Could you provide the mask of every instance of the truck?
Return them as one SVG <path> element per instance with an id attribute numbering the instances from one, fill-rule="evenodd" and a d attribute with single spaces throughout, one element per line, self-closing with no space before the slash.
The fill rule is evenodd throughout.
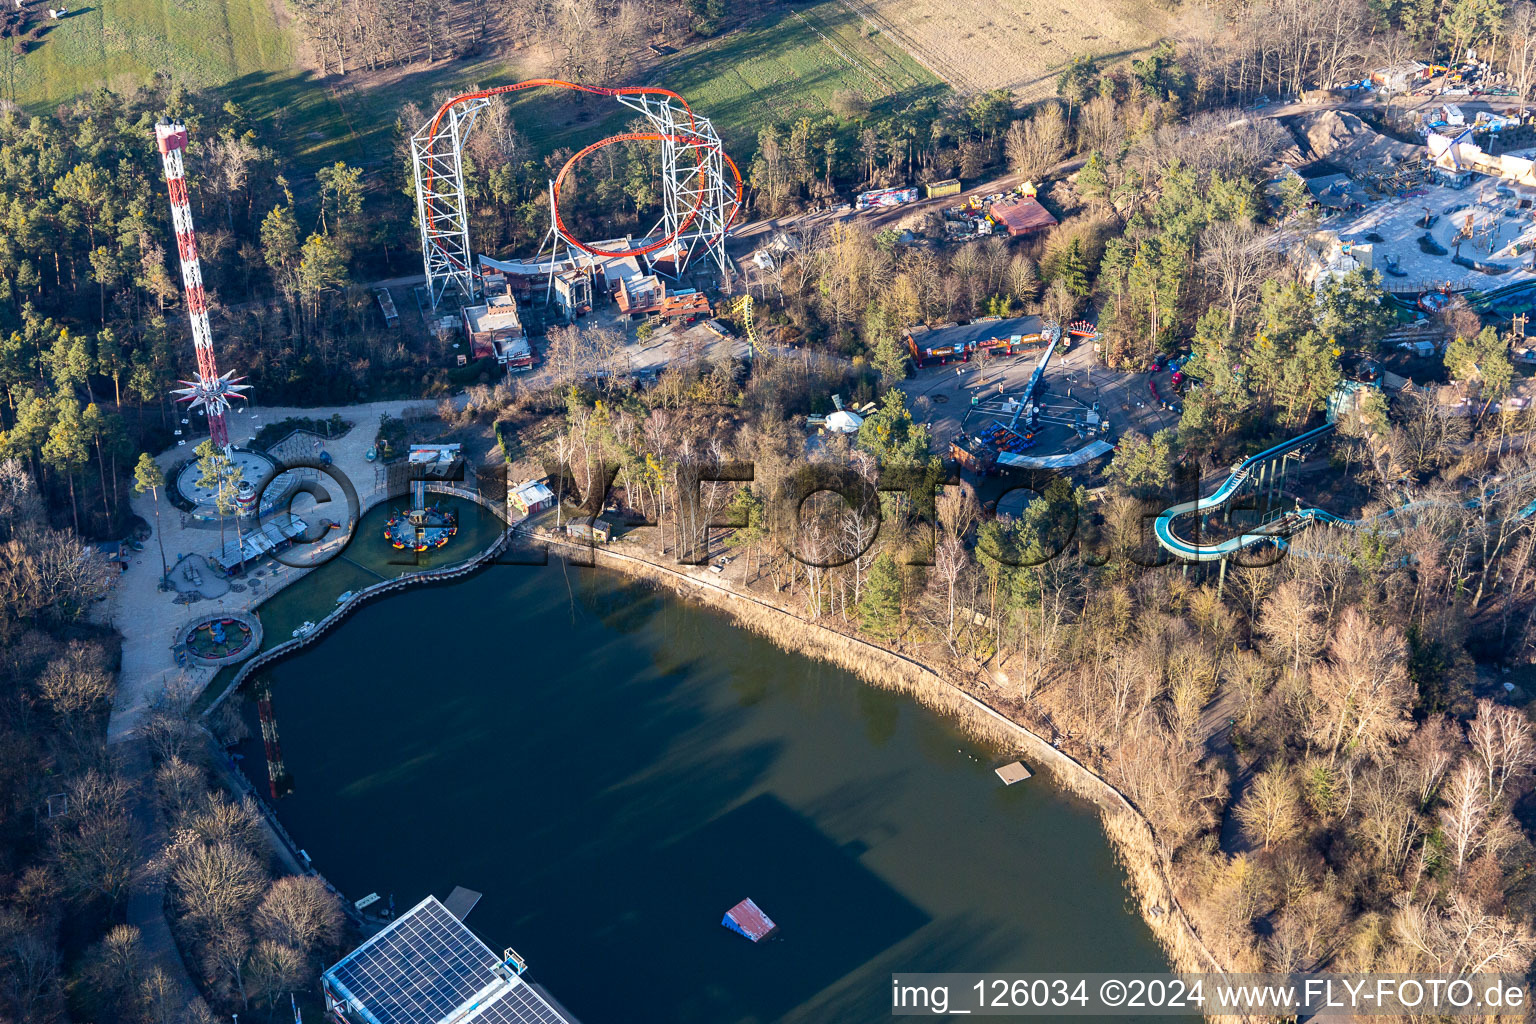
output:
<path id="1" fill-rule="evenodd" d="M 855 198 L 855 210 L 862 210 L 877 207 L 892 207 L 915 201 L 918 197 L 916 188 L 889 188 L 861 193 Z"/>

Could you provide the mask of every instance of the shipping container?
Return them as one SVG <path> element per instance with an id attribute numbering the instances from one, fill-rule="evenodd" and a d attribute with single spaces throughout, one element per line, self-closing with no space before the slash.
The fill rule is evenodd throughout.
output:
<path id="1" fill-rule="evenodd" d="M 609 521 L 602 518 L 596 518 L 589 523 L 579 520 L 568 523 L 565 528 L 568 535 L 582 539 L 590 539 L 600 543 L 606 543 L 612 538 L 613 526 Z"/>
<path id="2" fill-rule="evenodd" d="M 961 182 L 957 178 L 926 183 L 925 193 L 928 198 L 933 198 L 958 194 L 961 190 Z"/>

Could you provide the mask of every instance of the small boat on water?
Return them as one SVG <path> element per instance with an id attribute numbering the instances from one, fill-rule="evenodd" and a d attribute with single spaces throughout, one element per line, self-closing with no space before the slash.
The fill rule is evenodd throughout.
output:
<path id="1" fill-rule="evenodd" d="M 339 605 L 343 604 L 349 600 L 354 596 L 354 591 L 349 590 L 338 596 L 335 603 Z"/>
<path id="2" fill-rule="evenodd" d="M 311 621 L 306 621 L 292 631 L 292 637 L 297 639 L 308 635 L 316 629 L 316 624 Z"/>

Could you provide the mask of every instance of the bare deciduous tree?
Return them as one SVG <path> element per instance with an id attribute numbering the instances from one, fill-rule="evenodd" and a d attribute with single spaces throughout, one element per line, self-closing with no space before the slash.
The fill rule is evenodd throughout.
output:
<path id="1" fill-rule="evenodd" d="M 1256 301 L 1261 285 L 1272 276 L 1278 257 L 1271 237 L 1251 224 L 1238 221 L 1219 221 L 1207 228 L 1201 237 L 1202 256 L 1200 261 L 1214 287 L 1225 303 L 1229 314 L 1229 330 L 1235 330 L 1239 319 Z"/>
<path id="2" fill-rule="evenodd" d="M 1294 579 L 1278 586 L 1263 603 L 1258 622 L 1258 630 L 1270 647 L 1288 662 L 1291 671 L 1299 673 L 1303 659 L 1312 657 L 1322 649 L 1325 637 L 1312 595 L 1304 584 Z"/>
<path id="3" fill-rule="evenodd" d="M 1005 137 L 1004 146 L 1009 166 L 1013 171 L 1031 179 L 1039 179 L 1054 166 L 1066 151 L 1068 139 L 1067 124 L 1060 108 L 1053 104 L 1043 108 L 1027 121 L 1016 121 L 1011 124 Z"/>
<path id="4" fill-rule="evenodd" d="M 1413 956 L 1412 968 L 1465 975 L 1498 971 L 1525 972 L 1536 949 L 1536 939 L 1528 923 L 1489 912 L 1475 900 L 1461 893 L 1454 893 L 1442 912 L 1430 898 L 1420 902 L 1405 894 L 1400 897 L 1391 921 L 1392 934 Z"/>
<path id="5" fill-rule="evenodd" d="M 1399 629 L 1374 623 L 1353 606 L 1342 614 L 1336 634 L 1329 647 L 1329 659 L 1310 672 L 1311 691 L 1320 709 L 1313 733 L 1334 758 L 1342 749 L 1368 756 L 1379 756 L 1389 744 L 1406 737 L 1413 727 L 1408 713 L 1412 705 L 1412 694 L 1405 665 L 1406 644 Z"/>
<path id="6" fill-rule="evenodd" d="M 1516 709 L 1484 699 L 1478 702 L 1477 715 L 1469 726 L 1469 742 L 1484 768 L 1487 790 L 1494 804 L 1501 799 L 1511 778 L 1529 772 L 1536 763 L 1536 745 L 1533 746 L 1530 723 Z"/>
<path id="7" fill-rule="evenodd" d="M 1479 764 L 1473 759 L 1465 759 L 1451 775 L 1445 793 L 1445 806 L 1441 808 L 1440 817 L 1449 846 L 1454 856 L 1457 872 L 1462 871 L 1469 862 L 1484 852 L 1496 853 L 1505 847 L 1511 838 L 1507 822 L 1495 815 L 1484 781 L 1484 775 Z"/>
<path id="8" fill-rule="evenodd" d="M 1282 766 L 1258 773 L 1235 811 L 1237 818 L 1249 840 L 1260 844 L 1266 850 L 1295 836 L 1300 830 L 1302 819 L 1300 799 L 1293 779 Z"/>
<path id="9" fill-rule="evenodd" d="M 168 877 L 179 912 L 201 930 L 211 934 L 243 920 L 261 897 L 267 886 L 267 873 L 249 850 L 237 844 L 226 842 L 207 844 L 197 841 L 190 836 L 182 836 L 171 852 L 172 864 Z"/>
<path id="10" fill-rule="evenodd" d="M 99 646 L 76 641 L 71 643 L 62 655 L 50 661 L 38 678 L 36 685 L 41 698 L 61 717 L 70 719 L 98 708 L 113 694 L 114 683 L 104 664 L 103 652 Z"/>
<path id="11" fill-rule="evenodd" d="M 207 792 L 203 806 L 187 818 L 185 828 L 204 842 L 214 844 L 231 843 L 255 854 L 265 851 L 265 838 L 260 814 L 251 798 L 247 797 L 237 803 L 229 800 L 221 791 Z"/>
<path id="12" fill-rule="evenodd" d="M 65 887 L 79 898 L 103 897 L 115 905 L 125 897 L 131 880 L 134 860 L 133 831 L 127 808 L 131 790 L 130 782 L 112 771 L 90 768 L 77 779 L 68 790 L 69 807 L 68 824 L 55 836 L 55 849 Z"/>
<path id="13" fill-rule="evenodd" d="M 1405 768 L 1416 790 L 1417 807 L 1422 810 L 1428 806 L 1455 760 L 1458 737 L 1454 728 L 1444 716 L 1427 721 L 1419 728 L 1405 745 Z"/>
<path id="14" fill-rule="evenodd" d="M 318 946 L 329 946 L 339 939 L 344 918 L 337 898 L 317 876 L 286 876 L 274 882 L 258 908 L 255 917 L 256 927 L 262 935 L 307 955 Z"/>
<path id="15" fill-rule="evenodd" d="M 282 995 L 302 986 L 305 982 L 306 966 L 303 955 L 296 949 L 274 940 L 264 939 L 256 943 L 249 957 L 247 973 L 250 987 L 258 1002 L 277 1009 Z"/>
<path id="16" fill-rule="evenodd" d="M 210 980 L 225 982 L 241 1002 L 243 1008 L 249 1008 L 249 995 L 245 977 L 252 948 L 252 938 L 248 929 L 236 921 L 228 921 L 208 929 L 202 937 L 199 948 L 205 971 Z"/>
<path id="17" fill-rule="evenodd" d="M 129 925 L 117 925 L 87 952 L 81 976 L 99 998 L 127 1011 L 142 998 L 141 989 L 145 974 L 145 961 L 139 929 Z"/>

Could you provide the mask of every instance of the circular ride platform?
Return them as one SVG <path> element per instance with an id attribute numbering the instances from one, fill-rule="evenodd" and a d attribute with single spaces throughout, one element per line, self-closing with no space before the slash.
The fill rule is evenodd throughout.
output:
<path id="1" fill-rule="evenodd" d="M 457 516 L 455 512 L 432 505 L 421 509 L 401 510 L 394 513 L 385 525 L 384 538 L 396 549 L 420 552 L 444 547 L 457 532 Z"/>
<path id="2" fill-rule="evenodd" d="M 259 649 L 262 638 L 262 629 L 258 620 L 244 615 L 228 615 L 222 613 L 215 615 L 206 615 L 195 618 L 182 627 L 178 634 L 178 662 L 183 653 L 190 662 L 202 665 L 217 666 L 236 663 L 250 657 Z"/>
<path id="3" fill-rule="evenodd" d="M 230 453 L 232 464 L 240 471 L 235 500 L 243 516 L 256 514 L 254 503 L 263 486 L 276 470 L 277 463 L 265 453 L 245 448 L 231 448 Z M 177 494 L 193 507 L 190 514 L 198 519 L 213 520 L 218 518 L 216 488 L 203 486 L 200 482 L 202 473 L 195 458 L 181 468 L 173 482 Z M 292 485 L 284 486 L 269 486 L 262 497 L 262 512 L 268 511 L 283 499 Z"/>

